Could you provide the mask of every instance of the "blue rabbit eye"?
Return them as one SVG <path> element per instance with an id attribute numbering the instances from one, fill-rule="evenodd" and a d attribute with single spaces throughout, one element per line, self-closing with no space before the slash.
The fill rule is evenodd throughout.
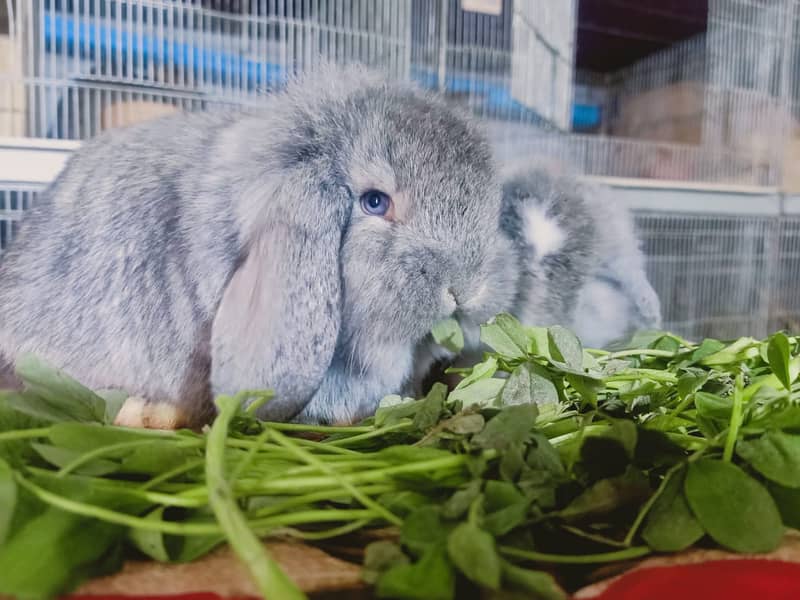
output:
<path id="1" fill-rule="evenodd" d="M 391 198 L 386 194 L 377 190 L 371 190 L 366 192 L 361 196 L 360 201 L 362 209 L 366 214 L 376 216 L 385 216 L 391 207 Z"/>

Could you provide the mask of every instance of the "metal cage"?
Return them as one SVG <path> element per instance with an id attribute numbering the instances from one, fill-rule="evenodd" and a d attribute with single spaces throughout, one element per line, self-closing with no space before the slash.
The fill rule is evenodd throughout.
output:
<path id="1" fill-rule="evenodd" d="M 0 0 L 0 252 L 11 241 L 24 212 L 54 171 L 52 165 L 24 178 L 3 162 L 6 141 L 28 138 L 46 152 L 48 140 L 84 140 L 106 130 L 178 110 L 202 110 L 211 106 L 257 104 L 261 96 L 320 59 L 377 65 L 394 76 L 440 91 L 482 119 L 500 161 L 543 155 L 566 161 L 584 175 L 665 183 L 629 188 L 623 196 L 635 195 L 636 222 L 646 251 L 650 278 L 661 298 L 667 327 L 692 337 L 758 335 L 779 327 L 793 327 L 800 316 L 797 280 L 800 273 L 800 213 L 783 210 L 800 186 L 793 160 L 800 159 L 800 0 L 708 0 L 707 30 L 608 75 L 583 71 L 574 66 L 579 0 Z M 715 201 L 701 210 L 687 208 L 695 190 L 710 184 L 736 186 L 713 194 Z M 757 190 L 744 200 L 740 190 Z"/>

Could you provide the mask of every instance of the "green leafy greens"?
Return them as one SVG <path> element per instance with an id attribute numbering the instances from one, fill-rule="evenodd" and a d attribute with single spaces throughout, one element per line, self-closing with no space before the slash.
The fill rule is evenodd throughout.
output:
<path id="1" fill-rule="evenodd" d="M 190 561 L 228 542 L 249 570 L 260 591 L 284 598 L 305 597 L 269 556 L 259 539 L 289 536 L 312 543 L 374 540 L 364 550 L 364 578 L 381 598 L 451 599 L 468 589 L 490 598 L 528 597 L 557 600 L 580 581 L 581 569 L 661 552 L 677 552 L 696 544 L 716 545 L 735 552 L 767 552 L 777 547 L 786 528 L 800 526 L 800 339 L 780 332 L 767 339 L 703 340 L 699 345 L 660 331 L 641 335 L 612 351 L 586 350 L 568 329 L 524 327 L 510 315 L 500 315 L 482 327 L 482 340 L 490 349 L 453 390 L 436 383 L 423 399 L 387 397 L 372 418 L 349 428 L 262 422 L 253 417 L 252 407 L 270 396 L 264 392 L 217 398 L 219 416 L 207 432 L 127 430 L 110 425 L 120 404 L 119 394 L 94 392 L 30 356 L 18 363 L 24 392 L 0 391 L 0 593 L 22 598 L 50 598 L 69 590 L 88 577 L 115 571 L 126 557 L 143 556 L 162 562 Z M 463 335 L 454 320 L 438 324 L 433 337 L 454 353 L 463 347 Z M 569 565 L 569 581 L 553 577 Z M 245 411 L 245 399 L 260 398 Z"/>

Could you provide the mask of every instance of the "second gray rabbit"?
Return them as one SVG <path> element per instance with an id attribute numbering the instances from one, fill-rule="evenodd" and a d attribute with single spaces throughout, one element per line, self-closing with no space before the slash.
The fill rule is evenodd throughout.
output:
<path id="1" fill-rule="evenodd" d="M 563 325 L 573 330 L 587 347 L 600 348 L 637 330 L 661 328 L 660 302 L 647 277 L 642 251 L 628 210 L 615 201 L 608 188 L 584 182 L 555 163 L 536 158 L 528 163 L 506 169 L 502 182 L 503 204 L 501 221 L 504 234 L 511 240 L 519 277 L 515 283 L 513 308 L 509 311 L 525 325 L 537 326 Z M 413 394 L 422 394 L 432 379 L 442 378 L 442 369 L 453 362 L 454 358 L 450 352 L 434 343 L 430 337 L 419 347 L 415 380 L 408 390 Z M 480 324 L 462 316 L 459 320 L 465 335 L 465 350 L 456 366 L 469 366 L 480 359 Z M 499 291 L 504 298 L 509 293 L 506 288 Z"/>
<path id="2" fill-rule="evenodd" d="M 382 396 L 397 392 L 411 374 L 414 348 L 437 321 L 457 311 L 478 323 L 511 306 L 515 265 L 506 260 L 511 245 L 499 228 L 501 198 L 489 145 L 468 119 L 418 89 L 353 68 L 320 70 L 267 99 L 258 111 L 185 115 L 166 118 L 103 135 L 85 143 L 32 210 L 0 265 L 0 349 L 9 369 L 22 353 L 35 353 L 93 388 L 121 388 L 132 395 L 121 423 L 160 427 L 203 424 L 212 414 L 211 396 L 273 387 L 278 395 L 258 413 L 264 418 L 313 422 L 348 422 L 373 412 Z"/>
<path id="3" fill-rule="evenodd" d="M 584 181 L 555 164 L 541 162 L 525 168 L 513 168 L 506 173 L 503 183 L 504 206 L 502 220 L 504 229 L 515 243 L 521 259 L 521 274 L 515 312 L 520 320 L 531 325 L 559 324 L 571 328 L 588 347 L 600 348 L 637 330 L 661 328 L 661 304 L 648 279 L 643 255 L 630 212 L 614 198 L 609 187 Z"/>

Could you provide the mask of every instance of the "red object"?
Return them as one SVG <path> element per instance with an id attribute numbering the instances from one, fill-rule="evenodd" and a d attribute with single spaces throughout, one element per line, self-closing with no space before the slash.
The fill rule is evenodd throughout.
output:
<path id="1" fill-rule="evenodd" d="M 646 568 L 630 571 L 615 581 L 601 594 L 593 600 L 800 600 L 800 564 L 770 560 L 747 560 L 731 559 L 698 563 Z"/>

